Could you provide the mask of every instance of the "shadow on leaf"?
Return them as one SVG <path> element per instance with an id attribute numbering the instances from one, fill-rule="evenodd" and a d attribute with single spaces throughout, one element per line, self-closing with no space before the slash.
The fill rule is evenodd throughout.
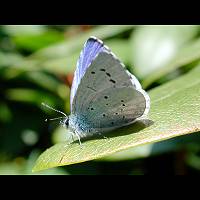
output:
<path id="1" fill-rule="evenodd" d="M 91 136 L 87 138 L 82 138 L 81 141 L 82 142 L 90 140 L 99 139 L 105 139 L 105 137 L 109 139 L 110 138 L 121 136 L 129 135 L 135 133 L 136 133 L 154 124 L 155 123 L 151 120 L 147 119 L 141 119 L 130 125 L 118 128 L 114 130 L 109 132 L 103 133 L 100 135 L 96 134 L 98 135 Z M 79 143 L 79 141 L 77 140 L 72 143 Z"/>

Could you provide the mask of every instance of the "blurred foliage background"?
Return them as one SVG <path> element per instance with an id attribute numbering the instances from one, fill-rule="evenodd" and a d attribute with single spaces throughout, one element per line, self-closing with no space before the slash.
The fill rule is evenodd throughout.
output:
<path id="1" fill-rule="evenodd" d="M 58 122 L 45 123 L 45 118 L 50 118 L 57 117 L 57 114 L 40 106 L 42 101 L 50 105 L 69 114 L 70 110 L 69 103 L 70 88 L 77 60 L 84 43 L 89 36 L 93 35 L 102 39 L 125 64 L 130 71 L 136 75 L 141 82 L 143 86 L 147 91 L 158 86 L 183 75 L 195 67 L 200 61 L 200 26 L 104 26 L 78 25 L 74 26 L 70 25 L 55 26 L 43 25 L 10 26 L 2 25 L 0 28 L 0 174 L 33 174 L 31 171 L 34 164 L 40 153 L 54 144 L 68 139 L 69 135 L 67 131 L 60 127 Z M 183 136 L 160 142 L 130 149 L 98 160 L 67 166 L 50 169 L 35 174 L 128 174 L 132 175 L 137 174 L 199 174 L 200 170 L 200 136 L 194 135 Z"/>

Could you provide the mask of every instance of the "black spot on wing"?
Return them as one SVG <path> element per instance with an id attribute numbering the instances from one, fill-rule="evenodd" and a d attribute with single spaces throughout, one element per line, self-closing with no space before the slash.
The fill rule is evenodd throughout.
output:
<path id="1" fill-rule="evenodd" d="M 107 72 L 106 71 L 106 75 L 110 77 L 111 77 L 111 74 Z"/>
<path id="2" fill-rule="evenodd" d="M 115 80 L 111 79 L 109 81 L 115 84 L 117 82 Z"/>

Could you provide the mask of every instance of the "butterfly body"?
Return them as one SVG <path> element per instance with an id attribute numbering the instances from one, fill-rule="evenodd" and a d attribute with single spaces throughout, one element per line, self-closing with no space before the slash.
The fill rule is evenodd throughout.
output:
<path id="1" fill-rule="evenodd" d="M 77 135 L 81 138 L 82 138 L 93 135 L 95 132 L 93 128 L 89 126 L 89 124 L 87 122 L 85 117 L 80 115 L 78 116 L 77 116 L 73 114 L 72 113 L 69 117 L 69 121 L 68 128 L 72 133 L 72 134 Z"/>

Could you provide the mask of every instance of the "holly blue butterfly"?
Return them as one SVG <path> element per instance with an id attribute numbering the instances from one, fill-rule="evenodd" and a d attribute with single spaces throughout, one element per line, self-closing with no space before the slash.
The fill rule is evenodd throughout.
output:
<path id="1" fill-rule="evenodd" d="M 101 134 L 115 129 L 124 126 L 134 123 L 135 121 L 146 117 L 150 108 L 150 99 L 147 93 L 142 89 L 141 85 L 135 76 L 130 73 L 120 61 L 103 42 L 95 37 L 91 36 L 86 42 L 78 60 L 71 89 L 70 101 L 71 113 L 69 116 L 62 112 L 54 109 L 44 103 L 42 104 L 64 115 L 62 122 L 61 120 L 62 125 L 71 130 L 72 137 L 76 136 L 81 144 L 81 138 L 87 137 L 96 134 Z"/>

